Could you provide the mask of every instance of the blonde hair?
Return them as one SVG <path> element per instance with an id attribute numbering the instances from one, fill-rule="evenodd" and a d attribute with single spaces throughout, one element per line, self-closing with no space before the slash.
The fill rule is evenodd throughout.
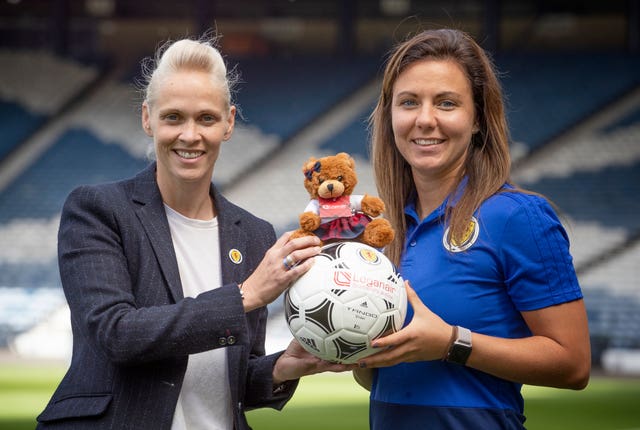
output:
<path id="1" fill-rule="evenodd" d="M 235 72 L 228 72 L 224 59 L 216 47 L 217 37 L 203 36 L 200 40 L 184 39 L 173 42 L 168 40 L 157 50 L 154 58 L 145 60 L 142 65 L 142 81 L 141 86 L 144 100 L 151 108 L 156 100 L 157 89 L 166 76 L 181 70 L 190 70 L 203 71 L 210 74 L 213 82 L 222 88 L 227 107 L 231 106 L 231 95 L 238 79 Z"/>
<path id="2" fill-rule="evenodd" d="M 379 195 L 387 205 L 385 214 L 396 231 L 395 240 L 387 246 L 386 253 L 395 264 L 400 263 L 407 228 L 403 209 L 416 190 L 410 167 L 400 154 L 395 144 L 391 121 L 391 106 L 394 85 L 399 75 L 412 63 L 425 59 L 452 60 L 459 64 L 470 82 L 479 131 L 473 135 L 464 167 L 451 192 L 456 190 L 466 175 L 468 181 L 454 207 L 450 199 L 446 210 L 445 221 L 450 227 L 449 239 L 455 243 L 457 238 L 462 238 L 472 216 L 483 201 L 500 190 L 510 179 L 509 135 L 504 110 L 502 91 L 491 61 L 485 52 L 472 38 L 462 31 L 450 29 L 425 30 L 402 43 L 393 50 L 385 67 L 381 91 L 377 104 L 370 117 L 371 141 L 371 156 Z"/>

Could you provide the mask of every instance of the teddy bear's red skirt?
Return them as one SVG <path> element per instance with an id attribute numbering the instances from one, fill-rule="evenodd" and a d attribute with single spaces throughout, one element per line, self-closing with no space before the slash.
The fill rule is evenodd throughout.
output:
<path id="1" fill-rule="evenodd" d="M 363 213 L 357 213 L 350 217 L 341 217 L 326 223 L 321 224 L 319 228 L 313 232 L 322 240 L 325 241 L 331 239 L 354 239 L 361 235 L 367 225 L 372 219 Z"/>

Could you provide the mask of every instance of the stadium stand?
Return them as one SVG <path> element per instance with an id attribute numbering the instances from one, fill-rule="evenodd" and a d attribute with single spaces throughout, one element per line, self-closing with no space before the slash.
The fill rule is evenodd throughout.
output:
<path id="1" fill-rule="evenodd" d="M 2 141 L 0 144 L 0 160 L 5 158 L 19 143 L 23 141 L 37 129 L 41 125 L 45 122 L 45 116 L 30 113 L 21 106 L 12 102 L 0 101 L 0 116 L 2 119 L 0 126 L 4 132 Z"/>
<path id="2" fill-rule="evenodd" d="M 10 288 L 2 287 L 0 290 L 0 314 L 2 317 L 0 320 L 0 345 L 6 345 L 14 336 L 27 330 L 39 323 L 44 322 L 51 313 L 65 304 L 64 297 L 60 289 L 46 288 Z"/>
<path id="3" fill-rule="evenodd" d="M 635 131 L 634 135 L 629 137 L 632 139 L 637 138 L 638 134 L 638 127 L 640 124 L 640 107 L 636 107 L 636 108 L 618 120 L 602 128 L 601 132 L 605 134 L 610 134 L 619 130 L 623 132 L 628 131 Z"/>
<path id="4" fill-rule="evenodd" d="M 535 182 L 526 184 L 526 186 L 546 195 L 559 204 L 563 211 L 576 221 L 595 221 L 600 225 L 613 228 L 619 227 L 631 232 L 640 231 L 640 219 L 637 215 L 640 211 L 640 201 L 629 196 L 640 196 L 640 161 L 633 164 L 620 166 L 616 165 L 608 166 L 596 171 L 577 172 L 565 178 L 542 178 Z"/>
<path id="5" fill-rule="evenodd" d="M 13 184 L 0 194 L 0 223 L 5 223 L 13 219 L 28 218 L 47 219 L 60 212 L 64 200 L 73 187 L 83 183 L 96 183 L 110 181 L 124 177 L 142 168 L 147 162 L 132 157 L 118 146 L 105 143 L 86 129 L 71 129 L 65 131 L 41 157 L 22 174 Z"/>
<path id="6" fill-rule="evenodd" d="M 521 185 L 550 197 L 559 208 L 571 239 L 571 247 L 580 282 L 584 292 L 590 327 L 592 346 L 592 359 L 595 367 L 608 366 L 610 371 L 619 371 L 627 366 L 623 361 L 635 359 L 615 351 L 640 349 L 640 292 L 637 287 L 640 276 L 640 222 L 637 217 L 640 186 L 640 92 L 636 89 L 623 94 L 616 103 L 607 102 L 601 111 L 561 138 L 556 140 L 543 149 L 520 169 L 516 169 L 515 175 Z M 628 63 L 639 77 L 638 66 Z"/>
<path id="7" fill-rule="evenodd" d="M 506 60 L 499 64 L 500 70 L 514 70 L 504 84 L 509 101 L 507 106 L 513 135 L 522 139 L 514 144 L 526 144 L 526 149 L 519 152 L 524 159 L 531 153 L 549 146 L 549 150 L 513 173 L 521 185 L 549 196 L 558 206 L 571 238 L 574 257 L 584 291 L 590 320 L 593 324 L 594 364 L 601 365 L 601 356 L 607 348 L 640 348 L 640 321 L 637 317 L 640 301 L 637 284 L 640 274 L 632 264 L 618 267 L 623 259 L 639 262 L 640 254 L 633 248 L 628 250 L 629 243 L 636 243 L 640 230 L 637 199 L 640 189 L 639 101 L 634 90 L 640 82 L 640 63 L 634 57 L 618 56 L 608 60 L 616 79 L 604 80 L 600 76 L 581 71 L 590 64 L 606 60 L 600 56 L 580 55 L 575 62 L 566 64 L 558 57 L 539 56 Z M 332 152 L 346 150 L 366 160 L 366 121 L 373 104 L 354 115 L 354 120 L 320 144 L 317 150 Z M 557 137 L 572 130 L 583 122 L 587 124 L 579 132 L 555 145 L 550 144 Z M 537 64 L 533 72 L 523 74 L 522 81 L 516 64 Z M 274 316 L 272 327 L 276 327 L 284 337 L 288 334 L 280 321 Z M 610 277 L 595 282 L 593 273 L 606 272 Z M 591 117 L 598 112 L 606 112 L 603 118 L 597 118 L 593 127 Z M 623 301 L 625 305 L 621 309 L 614 305 Z M 611 254 L 620 253 L 620 257 L 609 259 Z M 367 164 L 360 162 L 360 171 Z M 620 278 L 620 273 L 632 274 Z"/>
<path id="8" fill-rule="evenodd" d="M 97 77 L 99 70 L 94 66 L 81 64 L 75 61 L 61 59 L 46 51 L 16 50 L 0 49 L 0 64 L 2 64 L 2 79 L 0 79 L 0 127 L 3 131 L 3 138 L 0 144 L 0 162 L 13 150 L 45 123 L 47 119 L 61 111 L 78 94 Z"/>
<path id="9" fill-rule="evenodd" d="M 640 293 L 637 288 L 640 222 L 637 218 L 640 177 L 640 80 L 640 63 L 636 57 L 575 55 L 570 57 L 538 55 L 501 56 L 496 58 L 504 79 L 511 128 L 522 154 L 514 169 L 514 180 L 524 186 L 550 196 L 564 215 L 588 309 L 596 364 L 607 347 L 640 348 Z M 374 79 L 380 68 L 374 59 L 335 62 L 327 58 L 311 59 L 235 58 L 243 81 L 235 95 L 242 113 L 234 138 L 224 146 L 213 178 L 231 200 L 274 223 L 278 233 L 296 227 L 297 216 L 309 199 L 302 185 L 300 166 L 309 157 L 344 151 L 352 153 L 358 164 L 358 193 L 376 193 L 368 160 L 366 120 L 376 100 L 379 83 Z M 7 307 L 0 308 L 0 345 L 7 344 L 59 307 L 62 299 L 55 260 L 55 238 L 60 207 L 68 191 L 77 184 L 119 179 L 134 172 L 147 162 L 145 155 L 149 142 L 139 127 L 139 104 L 130 73 L 111 77 L 98 87 L 83 91 L 80 102 L 64 116 L 46 112 L 39 117 L 24 107 L 30 121 L 44 120 L 45 125 L 33 126 L 54 131 L 39 138 L 48 140 L 36 156 L 0 193 L 0 300 L 25 313 L 19 318 Z M 271 306 L 269 348 L 279 349 L 290 337 L 283 325 L 280 302 Z M 15 101 L 0 92 L 0 107 L 13 112 L 2 117 L 22 116 Z M 42 294 L 53 307 L 27 307 L 26 302 Z M 589 66 L 607 61 L 607 71 L 617 79 L 602 79 L 602 68 L 592 72 Z M 11 149 L 13 154 L 32 140 L 21 138 L 20 147 Z"/>
<path id="10" fill-rule="evenodd" d="M 508 114 L 513 140 L 526 147 L 526 151 L 531 151 L 543 145 L 640 84 L 640 58 L 626 54 L 567 53 L 561 54 L 504 54 L 496 57 L 496 63 L 502 74 L 501 78 L 507 100 Z M 593 65 L 606 65 L 607 74 L 615 79 L 603 79 L 601 68 Z"/>
<path id="11" fill-rule="evenodd" d="M 503 54 L 496 57 L 495 61 L 501 77 L 513 142 L 512 153 L 516 160 L 544 145 L 583 120 L 640 85 L 640 59 L 626 54 L 575 54 L 570 55 L 546 54 Z M 356 120 L 323 144 L 323 148 L 334 151 L 344 148 L 349 151 L 367 157 L 366 147 L 361 144 L 367 140 L 366 126 L 369 114 L 375 105 L 373 104 L 363 111 Z M 613 128 L 620 127 L 638 120 L 640 111 L 636 111 L 608 126 Z M 616 79 L 602 79 L 601 73 L 592 64 L 607 64 L 607 71 Z"/>
<path id="12" fill-rule="evenodd" d="M 369 115 L 375 107 L 375 103 L 369 105 L 361 112 L 359 112 L 352 122 L 328 139 L 321 145 L 321 149 L 331 152 L 336 152 L 345 151 L 355 156 L 359 156 L 365 159 L 369 157 L 369 150 L 367 145 L 362 142 L 368 142 L 368 127 Z"/>
<path id="13" fill-rule="evenodd" d="M 44 144 L 23 142 L 21 146 L 31 155 L 24 168 L 0 190 L 0 246 L 0 286 L 8 287 L 7 294 L 14 292 L 20 296 L 20 288 L 59 287 L 56 258 L 56 229 L 63 202 L 70 190 L 80 184 L 117 180 L 129 176 L 142 168 L 149 161 L 145 158 L 150 139 L 140 131 L 139 108 L 140 98 L 137 94 L 131 74 L 112 73 L 109 79 L 85 92 L 75 106 L 63 115 L 55 115 L 56 110 L 45 118 L 51 131 L 31 140 L 46 140 Z M 234 138 L 227 143 L 216 169 L 215 181 L 223 187 L 252 169 L 252 165 L 257 163 L 284 142 L 288 136 L 304 128 L 305 124 L 365 82 L 367 67 L 360 64 L 348 70 L 338 67 L 322 71 L 332 84 L 331 91 L 308 94 L 304 92 L 306 75 L 317 80 L 317 68 L 330 62 L 321 60 L 292 63 L 280 70 L 271 58 L 251 65 L 257 69 L 247 75 L 259 76 L 261 70 L 270 69 L 284 81 L 298 82 L 294 92 L 286 92 L 286 85 L 269 87 L 274 93 L 265 98 L 260 94 L 256 97 L 241 97 L 240 105 L 250 112 L 259 112 L 263 108 L 263 123 L 256 125 L 245 123 L 240 119 Z M 0 345 L 16 333 L 26 328 L 23 324 L 13 328 L 11 313 L 1 312 L 0 317 L 0 330 L 6 334 L 0 337 Z M 273 108 L 275 100 L 283 100 L 293 94 L 299 94 L 292 106 L 285 106 L 282 111 Z M 274 120 L 267 115 L 276 115 L 286 127 L 279 129 L 279 135 L 270 127 Z M 11 244 L 20 243 L 17 252 Z"/>
<path id="14" fill-rule="evenodd" d="M 318 56 L 310 57 L 297 57 L 284 58 L 249 58 L 239 59 L 238 68 L 242 82 L 237 98 L 241 107 L 242 117 L 250 123 L 258 125 L 263 132 L 269 134 L 276 134 L 284 141 L 288 140 L 297 132 L 359 88 L 366 82 L 375 77 L 380 61 L 378 57 L 336 58 Z"/>

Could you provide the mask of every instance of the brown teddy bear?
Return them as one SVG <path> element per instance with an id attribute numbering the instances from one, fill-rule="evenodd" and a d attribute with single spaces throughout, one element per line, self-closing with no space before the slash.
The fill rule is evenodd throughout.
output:
<path id="1" fill-rule="evenodd" d="M 312 199 L 299 217 L 300 228 L 293 233 L 292 238 L 316 234 L 324 244 L 337 241 L 355 240 L 377 248 L 382 248 L 393 240 L 395 232 L 388 220 L 377 217 L 386 210 L 383 201 L 378 197 L 367 195 L 352 195 L 357 182 L 357 176 L 355 170 L 355 162 L 349 154 L 343 152 L 317 159 L 312 156 L 303 166 L 304 186 Z"/>

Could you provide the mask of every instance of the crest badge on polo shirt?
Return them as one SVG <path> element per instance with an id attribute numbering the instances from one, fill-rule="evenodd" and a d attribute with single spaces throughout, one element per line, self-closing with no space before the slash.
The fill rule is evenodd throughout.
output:
<path id="1" fill-rule="evenodd" d="M 446 229 L 443 236 L 443 244 L 446 249 L 451 252 L 461 252 L 466 250 L 470 248 L 476 241 L 479 235 L 480 228 L 478 221 L 473 215 L 459 243 L 449 238 L 449 228 Z"/>

